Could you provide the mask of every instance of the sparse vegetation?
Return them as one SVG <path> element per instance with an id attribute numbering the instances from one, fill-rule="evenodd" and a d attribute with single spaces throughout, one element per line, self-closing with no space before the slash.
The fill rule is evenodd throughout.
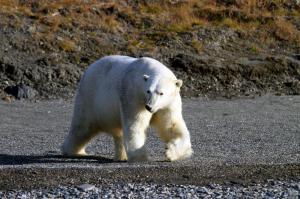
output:
<path id="1" fill-rule="evenodd" d="M 288 22 L 287 20 L 280 18 L 277 20 L 272 24 L 271 25 L 271 29 L 273 29 L 275 36 L 279 39 L 283 39 L 283 40 L 295 42 L 300 46 L 300 32 L 293 24 Z"/>
<path id="2" fill-rule="evenodd" d="M 75 51 L 77 47 L 76 46 L 75 42 L 73 41 L 68 39 L 60 38 L 59 41 L 59 46 L 62 50 L 66 52 L 70 52 Z"/>
<path id="3" fill-rule="evenodd" d="M 252 43 L 249 47 L 250 48 L 248 48 L 250 52 L 257 54 L 261 52 L 261 50 L 256 44 Z"/>
<path id="4" fill-rule="evenodd" d="M 197 39 L 195 38 L 194 38 L 191 43 L 191 45 L 195 50 L 199 55 L 203 50 L 203 43 Z"/>
<path id="5" fill-rule="evenodd" d="M 28 82 L 39 90 L 51 89 L 60 92 L 66 86 L 75 87 L 81 72 L 92 62 L 102 56 L 112 54 L 123 54 L 135 56 L 151 56 L 173 68 L 182 75 L 182 79 L 188 83 L 184 85 L 183 92 L 204 93 L 214 93 L 227 92 L 235 94 L 248 92 L 246 88 L 252 87 L 249 92 L 256 92 L 255 88 L 276 90 L 282 83 L 282 79 L 290 79 L 286 85 L 292 85 L 288 93 L 300 93 L 297 87 L 293 87 L 298 81 L 298 69 L 290 61 L 297 58 L 300 51 L 300 3 L 296 0 L 151 0 L 136 1 L 130 0 L 121 1 L 76 0 L 0 0 L 0 29 L 1 33 L 0 42 L 3 47 L 0 51 L 4 56 L 0 56 L 0 76 L 5 77 L 9 84 L 17 80 Z M 290 70 L 280 73 L 282 76 L 268 75 L 274 72 L 272 68 L 275 64 L 293 66 Z M 7 53 L 13 57 L 14 53 L 18 54 L 20 62 L 11 63 L 11 59 L 6 58 Z M 50 79 L 56 79 L 44 88 L 40 88 L 40 81 L 43 77 L 46 83 Z M 60 67 L 63 62 L 72 73 L 65 73 L 61 71 Z M 27 64 L 27 57 L 32 62 L 30 70 L 22 66 Z M 8 86 L 0 80 L 0 89 Z M 272 60 L 265 60 L 266 56 L 276 57 Z M 290 58 L 278 57 L 279 55 L 291 57 Z M 67 74 L 68 78 L 58 74 Z M 279 59 L 286 60 L 278 63 Z M 41 64 L 44 68 L 40 69 Z"/>
<path id="6" fill-rule="evenodd" d="M 138 34 L 144 33 L 140 29 L 148 29 L 152 31 L 165 31 L 179 33 L 193 30 L 198 27 L 213 26 L 223 26 L 235 29 L 241 31 L 251 31 L 264 30 L 269 33 L 269 37 L 273 37 L 276 39 L 282 39 L 299 44 L 300 32 L 298 26 L 292 22 L 300 17 L 300 5 L 295 1 L 281 0 L 269 1 L 255 0 L 237 1 L 233 0 L 229 1 L 209 0 L 185 0 L 173 1 L 169 0 L 159 1 L 141 1 L 140 3 L 128 1 L 122 4 L 115 1 L 102 1 L 90 0 L 86 1 L 76 0 L 60 0 L 56 1 L 46 0 L 32 0 L 28 1 L 12 0 L 0 0 L 0 11 L 1 15 L 7 15 L 11 17 L 11 21 L 1 21 L 2 25 L 22 26 L 22 22 L 28 17 L 34 25 L 42 26 L 37 31 L 45 33 L 67 30 L 73 31 L 75 37 L 77 31 L 98 29 L 102 31 L 118 34 L 132 34 L 127 32 L 128 28 Z"/>

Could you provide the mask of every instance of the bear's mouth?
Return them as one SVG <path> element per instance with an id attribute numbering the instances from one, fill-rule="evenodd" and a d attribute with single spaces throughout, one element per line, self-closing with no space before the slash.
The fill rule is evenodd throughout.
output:
<path id="1" fill-rule="evenodd" d="M 146 110 L 147 110 L 152 113 L 154 112 L 152 108 L 153 107 L 148 106 L 150 105 L 145 105 Z"/>

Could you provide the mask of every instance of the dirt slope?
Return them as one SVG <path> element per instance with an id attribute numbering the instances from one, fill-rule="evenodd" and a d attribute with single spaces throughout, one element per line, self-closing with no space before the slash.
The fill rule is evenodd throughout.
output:
<path id="1" fill-rule="evenodd" d="M 59 97 L 71 98 L 85 68 L 100 57 L 111 54 L 120 54 L 134 56 L 149 56 L 157 59 L 175 71 L 178 77 L 184 80 L 183 95 L 191 96 L 225 97 L 254 96 L 267 93 L 296 95 L 300 94 L 300 7 L 298 1 L 200 1 L 193 0 L 187 1 L 132 1 L 128 0 L 121 3 L 117 1 L 74 1 L 62 0 L 53 2 L 48 0 L 36 1 L 0 0 L 0 92 L 2 97 L 7 95 L 4 91 L 7 87 L 22 83 L 34 90 L 35 96 L 48 98 Z"/>

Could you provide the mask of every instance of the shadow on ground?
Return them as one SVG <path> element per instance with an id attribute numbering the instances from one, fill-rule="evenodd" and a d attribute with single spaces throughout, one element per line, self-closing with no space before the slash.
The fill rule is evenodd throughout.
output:
<path id="1" fill-rule="evenodd" d="M 4 154 L 0 154 L 0 165 L 16 165 L 35 164 L 56 163 L 79 163 L 77 162 L 84 163 L 92 163 L 90 162 L 101 164 L 109 163 L 113 163 L 114 161 L 113 159 L 105 158 L 106 157 L 92 156 L 72 156 L 74 157 L 59 155 L 54 155 L 50 154 L 44 155 L 16 155 Z"/>

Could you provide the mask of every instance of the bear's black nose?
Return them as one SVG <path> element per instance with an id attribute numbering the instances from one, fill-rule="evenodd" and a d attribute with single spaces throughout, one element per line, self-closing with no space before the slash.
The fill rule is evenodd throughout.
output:
<path id="1" fill-rule="evenodd" d="M 145 107 L 148 111 L 152 113 L 152 108 L 148 105 L 145 106 Z"/>

